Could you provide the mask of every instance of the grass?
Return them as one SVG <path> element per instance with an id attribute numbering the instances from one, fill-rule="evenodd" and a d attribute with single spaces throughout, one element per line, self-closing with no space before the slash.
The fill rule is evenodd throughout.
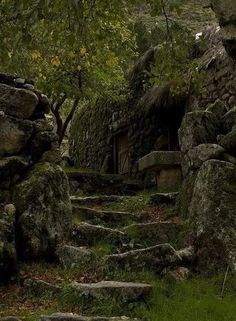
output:
<path id="1" fill-rule="evenodd" d="M 139 212 L 145 209 L 149 206 L 150 197 L 152 193 L 153 192 L 147 191 L 143 191 L 145 192 L 141 192 L 134 196 L 129 197 L 125 197 L 123 200 L 119 200 L 119 202 L 115 202 L 110 204 L 106 206 L 106 208 L 112 210 L 132 212 L 132 213 Z"/>
<path id="2" fill-rule="evenodd" d="M 181 282 L 175 282 L 169 279 L 159 279 L 153 274 L 147 271 L 139 272 L 126 272 L 120 271 L 112 272 L 104 266 L 104 270 L 100 272 L 100 267 L 91 266 L 83 267 L 83 269 L 74 269 L 64 270 L 55 265 L 37 264 L 25 265 L 21 273 L 22 278 L 33 277 L 41 279 L 48 282 L 59 284 L 63 287 L 62 293 L 51 297 L 45 293 L 40 296 L 36 296 L 22 288 L 20 284 L 10 285 L 8 287 L 0 288 L 0 317 L 12 315 L 27 321 L 33 321 L 38 320 L 40 315 L 45 314 L 51 314 L 57 312 L 65 312 L 82 313 L 82 311 L 90 315 L 105 315 L 109 316 L 120 315 L 126 315 L 144 320 L 153 321 L 235 321 L 236 309 L 236 280 L 235 275 L 230 275 L 227 280 L 223 299 L 220 296 L 223 276 L 209 279 L 204 278 L 196 278 Z M 88 303 L 88 298 L 81 298 L 76 292 L 71 289 L 69 285 L 72 280 L 76 280 L 79 282 L 92 282 L 101 280 L 101 279 L 122 281 L 127 282 L 143 282 L 153 284 L 153 293 L 150 299 L 145 302 L 118 304 L 113 299 L 103 300 L 98 304 L 90 306 Z M 102 247 L 97 252 L 109 250 Z"/>
<path id="3" fill-rule="evenodd" d="M 236 282 L 235 278 L 228 281 L 228 287 L 223 298 L 219 296 L 222 278 L 217 279 L 198 279 L 186 281 L 181 283 L 169 284 L 163 281 L 155 283 L 153 292 L 152 303 L 149 309 L 142 307 L 136 313 L 146 318 L 150 321 L 231 321 L 235 321 L 236 311 Z"/>

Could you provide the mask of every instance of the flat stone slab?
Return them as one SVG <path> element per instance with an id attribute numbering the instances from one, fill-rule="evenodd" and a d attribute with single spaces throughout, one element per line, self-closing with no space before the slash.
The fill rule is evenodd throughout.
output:
<path id="1" fill-rule="evenodd" d="M 126 239 L 127 237 L 124 232 L 99 225 L 95 225 L 87 223 L 84 222 L 74 226 L 72 233 L 72 240 L 79 246 L 92 246 L 100 242 L 107 242 L 107 243 L 115 245 L 120 246 L 125 243 L 126 243 Z"/>
<path id="2" fill-rule="evenodd" d="M 78 267 L 82 264 L 89 261 L 92 257 L 93 255 L 91 251 L 89 249 L 81 247 L 76 247 L 68 245 L 64 245 L 57 248 L 56 254 L 58 258 L 61 265 L 65 268 L 71 268 Z"/>
<path id="3" fill-rule="evenodd" d="M 161 272 L 164 268 L 177 265 L 181 263 L 182 259 L 175 250 L 170 244 L 162 244 L 151 247 L 135 250 L 130 251 L 120 254 L 115 254 L 106 256 L 106 258 L 110 267 L 115 269 L 120 268 L 128 270 L 132 269 L 137 270 L 143 270 L 144 268 L 155 272 Z"/>
<path id="4" fill-rule="evenodd" d="M 138 161 L 140 171 L 151 170 L 159 170 L 179 165 L 180 167 L 181 161 L 181 152 L 179 151 L 154 151 L 149 154 L 145 156 Z"/>
<path id="5" fill-rule="evenodd" d="M 73 214 L 77 216 L 78 216 L 81 221 L 87 221 L 92 222 L 96 224 L 100 224 L 104 225 L 113 226 L 123 225 L 130 223 L 139 221 L 139 216 L 128 212 L 116 211 L 101 210 L 97 210 L 92 208 L 84 207 L 73 206 Z"/>
<path id="6" fill-rule="evenodd" d="M 110 317 L 104 317 L 94 316 L 90 317 L 86 316 L 82 316 L 70 313 L 56 313 L 50 316 L 42 316 L 40 317 L 40 321 L 139 321 L 136 319 L 131 319 L 127 317 L 124 316 L 120 317 L 114 317 L 108 318 Z M 8 320 L 11 321 L 13 320 Z"/>
<path id="7" fill-rule="evenodd" d="M 143 299 L 149 295 L 153 287 L 149 284 L 141 283 L 126 282 L 108 281 L 103 281 L 96 283 L 91 283 L 87 284 L 74 282 L 71 285 L 72 289 L 76 291 L 82 297 L 86 297 L 87 301 L 89 298 L 101 300 L 102 299 L 116 299 L 118 303 L 133 302 L 138 300 Z"/>
<path id="8" fill-rule="evenodd" d="M 124 198 L 128 198 L 126 196 L 112 195 L 103 195 L 101 196 L 93 196 L 83 197 L 75 196 L 71 196 L 71 201 L 73 205 L 83 206 L 84 205 L 96 205 L 107 204 L 116 202 L 124 200 Z"/>
<path id="9" fill-rule="evenodd" d="M 149 223 L 143 223 L 133 224 L 126 227 L 121 230 L 128 235 L 134 243 L 136 247 L 139 246 L 154 246 L 160 244 L 168 243 L 174 246 L 178 245 L 180 241 L 180 234 L 183 230 L 183 225 L 177 223 L 169 222 L 153 222 Z"/>

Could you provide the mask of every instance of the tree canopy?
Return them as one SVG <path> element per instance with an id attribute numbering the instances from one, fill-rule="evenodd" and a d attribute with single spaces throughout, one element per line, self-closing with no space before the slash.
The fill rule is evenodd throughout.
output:
<path id="1" fill-rule="evenodd" d="M 149 0 L 143 1 L 137 0 L 21 0 L 2 0 L 0 4 L 0 21 L 2 31 L 0 35 L 1 46 L 0 51 L 0 67 L 2 71 L 12 72 L 24 77 L 36 80 L 38 87 L 51 97 L 53 102 L 52 111 L 57 113 L 58 119 L 62 122 L 59 112 L 62 105 L 69 107 L 65 109 L 74 112 L 80 100 L 86 98 L 95 98 L 106 93 L 115 95 L 117 89 L 125 85 L 124 74 L 130 63 L 138 54 L 135 29 L 135 13 L 141 7 L 145 7 L 153 16 L 161 12 L 165 16 L 167 31 L 170 31 L 167 13 L 174 10 L 179 11 L 184 0 Z"/>

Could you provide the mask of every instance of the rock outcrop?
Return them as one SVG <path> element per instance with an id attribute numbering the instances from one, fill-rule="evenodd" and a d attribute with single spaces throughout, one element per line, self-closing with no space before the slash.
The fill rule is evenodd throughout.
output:
<path id="1" fill-rule="evenodd" d="M 47 119 L 46 114 L 49 110 L 49 102 L 46 96 L 37 91 L 32 84 L 23 79 L 8 75 L 0 74 L 0 202 L 1 206 L 0 215 L 0 272 L 2 281 L 8 278 L 16 271 L 16 257 L 27 259 L 53 257 L 57 245 L 65 238 L 65 231 L 69 231 L 70 225 L 71 209 L 68 179 L 60 167 L 56 165 L 60 160 L 54 155 L 58 155 L 58 146 L 57 137 Z M 16 210 L 10 211 L 11 207 Z"/>
<path id="2" fill-rule="evenodd" d="M 180 193 L 178 201 L 179 209 L 184 218 L 188 218 L 193 233 L 192 238 L 195 242 L 196 258 L 196 269 L 203 273 L 209 274 L 216 271 L 222 271 L 228 263 L 234 270 L 236 266 L 236 237 L 235 233 L 236 225 L 235 215 L 236 201 L 236 194 L 235 190 L 236 180 L 235 154 L 236 146 L 236 134 L 234 126 L 234 111 L 235 107 L 223 113 L 224 109 L 218 100 L 213 109 L 213 105 L 207 107 L 205 111 L 190 112 L 185 115 L 179 132 L 180 147 L 183 153 L 183 158 L 182 167 L 185 178 Z"/>

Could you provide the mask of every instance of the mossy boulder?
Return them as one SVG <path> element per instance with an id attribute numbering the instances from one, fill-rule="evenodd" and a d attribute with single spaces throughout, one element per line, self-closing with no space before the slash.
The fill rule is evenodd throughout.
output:
<path id="1" fill-rule="evenodd" d="M 226 152 L 234 156 L 236 156 L 236 128 L 235 128 L 221 139 L 220 144 L 222 145 Z"/>
<path id="2" fill-rule="evenodd" d="M 67 234 L 70 230 L 72 213 L 69 192 L 69 186 L 67 177 L 63 170 L 58 166 L 54 164 L 44 163 L 37 163 L 29 172 L 22 182 L 18 183 L 14 189 L 13 198 L 17 211 L 17 222 L 16 229 L 17 243 L 20 256 L 26 259 L 45 257 L 50 257 L 54 255 L 57 245 L 62 242 L 66 238 Z"/>
<path id="3" fill-rule="evenodd" d="M 16 259 L 15 238 L 14 234 L 15 212 L 15 208 L 12 204 L 10 205 L 6 205 L 4 209 L 2 205 L 0 208 L 0 283 L 8 281 L 16 272 L 17 268 Z"/>
<path id="4" fill-rule="evenodd" d="M 201 266 L 205 266 L 205 272 L 215 268 L 219 269 L 221 267 L 224 269 L 227 264 L 231 264 L 232 268 L 236 270 L 236 232 L 236 218 L 235 214 L 236 204 L 236 169 L 234 165 L 227 162 L 216 160 L 210 160 L 205 162 L 198 173 L 195 183 L 192 199 L 190 206 L 190 219 L 194 233 L 194 237 L 198 245 L 197 249 L 198 253 L 205 253 L 198 257 Z M 202 250 L 204 246 L 204 252 Z"/>
<path id="5" fill-rule="evenodd" d="M 212 112 L 204 111 L 196 111 L 194 112 L 190 112 L 185 115 L 182 122 L 181 126 L 179 130 L 179 141 L 181 150 L 184 154 L 191 149 L 201 144 L 212 143 L 216 143 L 216 138 L 219 133 L 219 122 L 216 116 Z"/>
<path id="6" fill-rule="evenodd" d="M 23 151 L 27 144 L 33 133 L 33 126 L 31 121 L 19 119 L 4 115 L 0 117 L 0 135 L 1 139 L 0 150 L 0 156 L 9 156 L 18 154 Z"/>

